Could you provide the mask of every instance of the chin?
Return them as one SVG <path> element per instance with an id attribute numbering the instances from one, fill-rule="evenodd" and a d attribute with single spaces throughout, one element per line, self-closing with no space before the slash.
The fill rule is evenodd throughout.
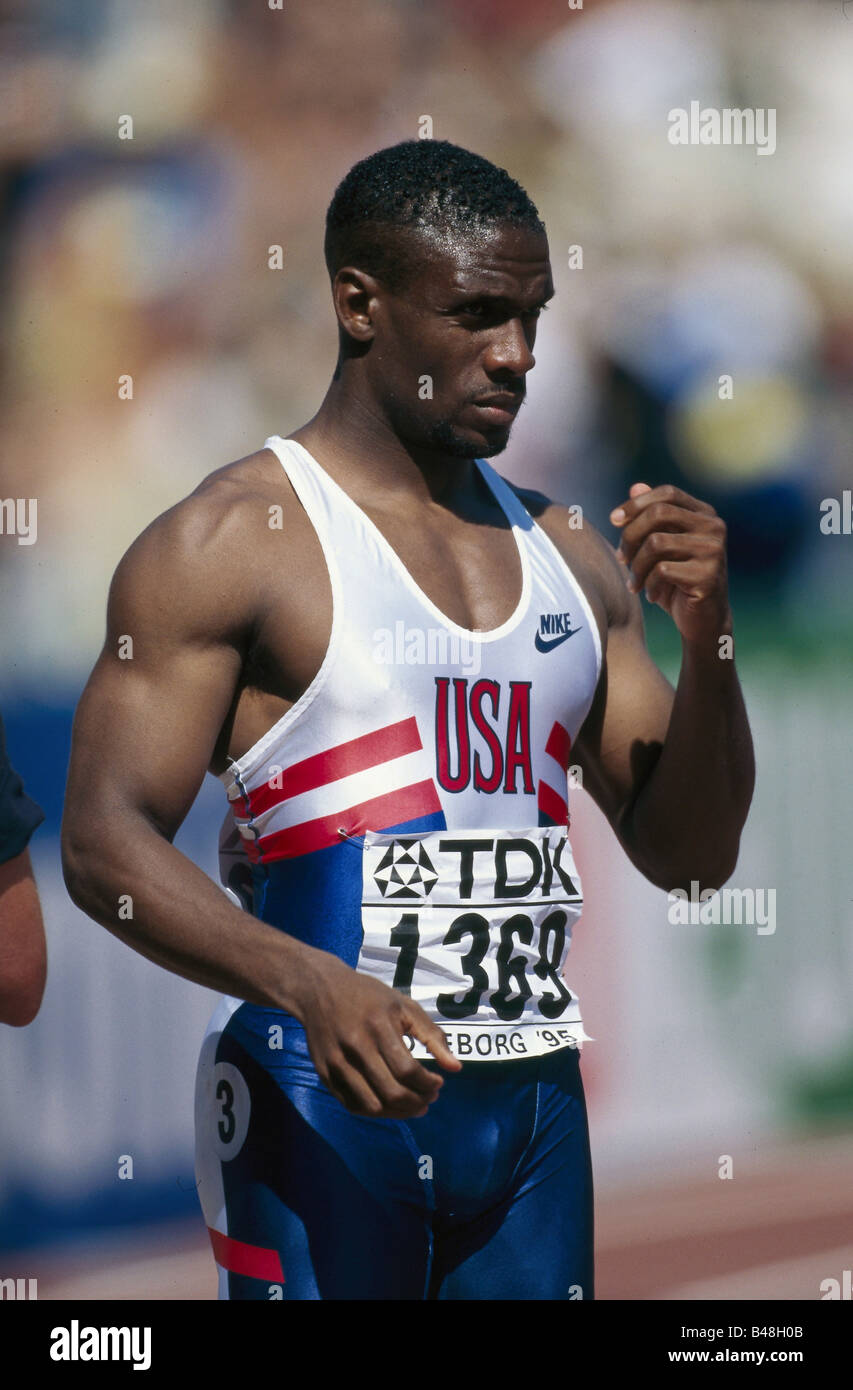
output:
<path id="1" fill-rule="evenodd" d="M 495 456 L 503 451 L 507 446 L 509 435 L 508 431 L 493 439 L 481 436 L 479 440 L 474 440 L 462 434 L 445 422 L 441 422 L 430 429 L 429 444 L 442 452 L 454 457 L 471 459 L 479 457 L 483 458 Z"/>
<path id="2" fill-rule="evenodd" d="M 481 447 L 477 448 L 475 456 L 483 458 L 487 458 L 495 456 L 503 452 L 509 443 L 508 435 L 497 442 L 486 442 Z"/>

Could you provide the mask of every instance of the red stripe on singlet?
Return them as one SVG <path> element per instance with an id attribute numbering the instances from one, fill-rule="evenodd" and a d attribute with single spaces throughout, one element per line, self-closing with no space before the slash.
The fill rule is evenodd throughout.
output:
<path id="1" fill-rule="evenodd" d="M 432 779 L 426 779 L 418 783 L 380 795 L 330 815 L 284 828 L 245 845 L 247 855 L 252 862 L 264 862 L 301 855 L 339 843 L 345 838 L 362 836 L 370 826 L 393 826 L 440 812 L 442 808 Z"/>
<path id="2" fill-rule="evenodd" d="M 567 802 L 552 788 L 545 782 L 540 781 L 538 785 L 538 810 L 546 816 L 557 825 L 566 825 L 568 820 L 568 809 Z"/>
<path id="3" fill-rule="evenodd" d="M 571 737 L 567 729 L 558 722 L 555 722 L 552 727 L 546 744 L 545 751 L 548 755 L 554 758 L 564 771 L 568 769 L 571 744 Z"/>
<path id="4" fill-rule="evenodd" d="M 324 750 L 270 775 L 267 781 L 231 802 L 238 817 L 255 818 L 291 798 L 359 772 L 367 770 L 421 749 L 422 745 L 415 716 L 412 716 Z"/>

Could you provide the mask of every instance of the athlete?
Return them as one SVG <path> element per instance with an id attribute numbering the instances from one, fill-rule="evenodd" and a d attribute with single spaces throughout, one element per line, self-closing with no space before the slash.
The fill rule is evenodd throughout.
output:
<path id="1" fill-rule="evenodd" d="M 238 1299 L 592 1299 L 592 1175 L 579 1054 L 587 1033 L 562 967 L 583 896 L 568 837 L 567 767 L 575 764 L 632 862 L 659 887 L 718 887 L 732 874 L 754 783 L 751 738 L 733 661 L 720 658 L 721 637 L 732 635 L 723 524 L 709 505 L 672 487 L 633 486 L 612 515 L 619 551 L 567 508 L 507 483 L 487 461 L 503 449 L 524 396 L 539 316 L 554 293 L 545 230 L 529 197 L 504 170 L 446 141 L 407 141 L 363 159 L 345 177 L 328 208 L 325 249 L 340 337 L 336 371 L 318 413 L 304 426 L 215 473 L 144 532 L 121 562 L 111 589 L 106 643 L 77 711 L 64 829 L 65 878 L 76 903 L 154 962 L 223 993 L 199 1059 L 196 1110 L 198 1191 L 220 1274 L 220 1296 Z M 227 895 L 171 845 L 208 769 L 223 781 L 229 803 L 222 850 Z M 647 655 L 639 592 L 669 613 L 682 638 L 683 660 L 676 692 Z M 133 918 L 116 906 L 129 893 Z"/>

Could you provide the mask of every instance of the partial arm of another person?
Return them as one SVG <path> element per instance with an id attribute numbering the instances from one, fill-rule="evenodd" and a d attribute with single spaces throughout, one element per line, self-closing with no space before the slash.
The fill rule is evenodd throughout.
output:
<path id="1" fill-rule="evenodd" d="M 409 1116 L 422 1113 L 441 1087 L 441 1079 L 412 1059 L 401 1037 L 406 1032 L 422 1040 L 444 1066 L 459 1069 L 439 1030 L 415 1002 L 354 970 L 332 955 L 309 946 L 236 908 L 214 882 L 171 844 L 197 794 L 233 700 L 260 605 L 245 564 L 247 536 L 259 509 L 234 507 L 232 494 L 212 496 L 196 494 L 153 524 L 131 548 L 116 572 L 110 595 L 107 640 L 76 713 L 63 833 L 63 861 L 68 891 L 81 908 L 141 954 L 174 973 L 240 999 L 290 1012 L 304 1024 L 315 1065 L 328 1087 L 356 1114 Z M 121 659 L 122 637 L 133 640 L 132 658 Z M 132 902 L 132 916 L 119 916 L 120 898 Z"/>
<path id="2" fill-rule="evenodd" d="M 27 795 L 21 778 L 12 766 L 7 755 L 3 721 L 0 717 L 0 1022 L 22 1028 L 34 1020 L 40 1008 L 46 981 L 47 957 L 44 927 L 40 905 L 27 847 L 33 834 L 45 818 L 41 807 Z"/>
<path id="3" fill-rule="evenodd" d="M 0 1022 L 22 1028 L 34 1020 L 40 1008 L 46 980 L 47 960 L 44 928 L 38 894 L 31 867 L 29 852 L 25 849 L 0 866 Z"/>

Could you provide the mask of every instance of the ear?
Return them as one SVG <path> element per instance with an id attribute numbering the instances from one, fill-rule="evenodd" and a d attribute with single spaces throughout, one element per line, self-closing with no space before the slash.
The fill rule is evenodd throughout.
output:
<path id="1" fill-rule="evenodd" d="M 375 315 L 382 292 L 379 282 L 368 274 L 354 267 L 347 266 L 338 269 L 333 284 L 333 300 L 338 320 L 343 330 L 357 342 L 369 343 L 375 335 Z"/>

